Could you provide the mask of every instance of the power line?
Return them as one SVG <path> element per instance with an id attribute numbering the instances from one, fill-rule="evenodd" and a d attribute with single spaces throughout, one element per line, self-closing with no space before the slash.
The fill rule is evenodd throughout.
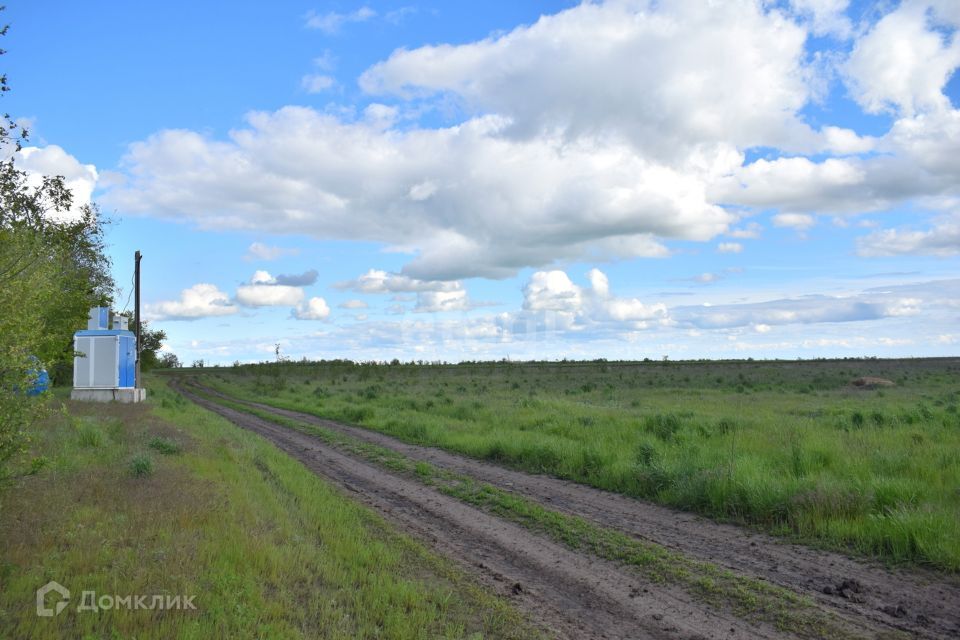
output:
<path id="1" fill-rule="evenodd" d="M 124 306 L 120 314 L 125 313 L 129 305 L 131 297 L 133 293 L 135 276 L 131 276 L 131 288 L 128 294 L 128 297 Z"/>

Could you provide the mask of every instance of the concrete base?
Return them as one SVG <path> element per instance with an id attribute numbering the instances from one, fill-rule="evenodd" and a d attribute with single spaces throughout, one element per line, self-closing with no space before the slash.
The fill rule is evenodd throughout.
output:
<path id="1" fill-rule="evenodd" d="M 127 388 L 109 389 L 93 389 L 73 388 L 70 399 L 79 401 L 102 402 L 136 403 L 144 401 L 146 397 L 146 389 Z"/>

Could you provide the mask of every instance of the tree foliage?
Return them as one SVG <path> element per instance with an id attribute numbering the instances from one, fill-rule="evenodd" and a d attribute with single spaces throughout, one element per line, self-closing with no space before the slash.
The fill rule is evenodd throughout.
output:
<path id="1" fill-rule="evenodd" d="M 48 368 L 73 360 L 72 333 L 82 325 L 90 307 L 108 303 L 113 286 L 109 260 L 105 254 L 102 223 L 95 205 L 84 206 L 79 215 L 69 214 L 74 200 L 62 176 L 45 176 L 38 184 L 15 165 L 16 154 L 27 134 L 8 114 L 0 118 L 0 211 L 0 465 L 18 450 L 24 441 L 26 428 L 43 412 L 44 400 L 31 398 L 24 394 L 39 366 Z M 4 74 L 0 79 L 0 91 L 9 90 Z"/>
<path id="2" fill-rule="evenodd" d="M 159 353 L 167 336 L 163 330 L 155 329 L 150 329 L 148 321 L 141 321 L 141 350 L 140 354 L 142 370 L 148 370 L 162 366 L 162 362 L 159 356 Z"/>
<path id="3" fill-rule="evenodd" d="M 157 367 L 160 368 L 180 368 L 182 365 L 177 356 L 171 352 L 165 352 L 160 358 Z"/>

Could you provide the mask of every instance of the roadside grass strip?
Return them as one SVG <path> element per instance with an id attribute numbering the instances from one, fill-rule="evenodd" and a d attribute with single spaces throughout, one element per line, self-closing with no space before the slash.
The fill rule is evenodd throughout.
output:
<path id="1" fill-rule="evenodd" d="M 397 531 L 373 511 L 355 503 L 267 441 L 169 391 L 162 380 L 150 380 L 150 406 L 96 406 L 73 404 L 36 427 L 29 460 L 20 461 L 13 480 L 0 491 L 0 636 L 15 638 L 314 638 L 347 639 L 360 638 L 536 638 L 542 635 L 508 603 L 479 585 L 452 562 L 428 551 L 421 543 Z M 36 611 L 36 590 L 53 579 L 70 590 L 69 605 L 55 616 L 39 617 Z M 149 606 L 183 596 L 190 596 L 193 607 L 180 609 Z M 130 606 L 143 594 L 145 607 Z"/>

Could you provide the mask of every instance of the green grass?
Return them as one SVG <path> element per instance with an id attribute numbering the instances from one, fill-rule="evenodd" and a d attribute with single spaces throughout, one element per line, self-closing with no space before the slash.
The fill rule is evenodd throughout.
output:
<path id="1" fill-rule="evenodd" d="M 164 455 L 172 455 L 180 453 L 182 450 L 181 444 L 174 440 L 157 436 L 150 440 L 149 447 Z"/>
<path id="2" fill-rule="evenodd" d="M 131 475 L 135 477 L 142 477 L 152 475 L 154 470 L 153 462 L 150 457 L 144 454 L 141 454 L 134 457 L 130 462 L 129 467 Z"/>
<path id="3" fill-rule="evenodd" d="M 947 359 L 887 361 L 624 363 L 497 363 L 453 365 L 357 365 L 346 362 L 264 365 L 197 371 L 205 383 L 241 397 L 370 427 L 409 442 L 431 445 L 527 471 L 548 474 L 726 520 L 743 523 L 809 543 L 897 562 L 922 564 L 953 572 L 960 570 L 960 432 L 960 361 Z M 890 378 L 898 386 L 877 390 L 850 390 L 849 381 L 866 375 Z"/>
<path id="4" fill-rule="evenodd" d="M 743 619 L 771 624 L 777 628 L 807 638 L 849 638 L 862 637 L 831 616 L 815 608 L 807 598 L 760 580 L 738 575 L 707 562 L 693 560 L 662 547 L 592 523 L 582 518 L 551 510 L 521 496 L 437 467 L 423 461 L 414 461 L 395 451 L 315 425 L 279 416 L 258 408 L 197 392 L 202 396 L 226 406 L 317 437 L 327 443 L 436 488 L 446 494 L 542 534 L 572 549 L 629 566 L 652 582 L 675 584 L 719 610 L 730 610 Z"/>
<path id="5" fill-rule="evenodd" d="M 267 638 L 432 638 L 489 637 L 524 638 L 538 635 L 512 608 L 364 508 L 354 504 L 268 442 L 188 403 L 159 384 L 150 390 L 150 407 L 70 404 L 70 415 L 57 415 L 35 427 L 32 449 L 14 472 L 16 480 L 0 490 L 0 627 L 9 637 L 144 638 L 262 637 Z M 75 611 L 84 589 L 103 595 L 194 595 L 195 610 L 143 610 Z M 72 590 L 71 606 L 54 619 L 35 616 L 35 589 L 52 579 Z M 179 444 L 180 454 L 152 456 L 145 453 L 157 439 Z M 131 467 L 138 458 L 149 460 L 154 472 L 135 476 Z"/>

